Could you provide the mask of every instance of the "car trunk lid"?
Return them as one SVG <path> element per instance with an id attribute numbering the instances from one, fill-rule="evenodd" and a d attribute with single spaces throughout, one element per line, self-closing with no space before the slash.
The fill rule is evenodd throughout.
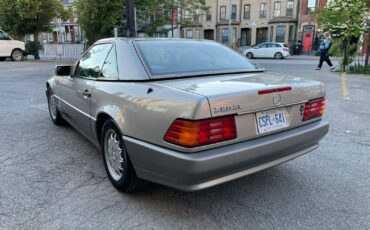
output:
<path id="1" fill-rule="evenodd" d="M 245 73 L 243 74 L 221 75 L 204 77 L 180 79 L 168 80 L 161 82 L 161 84 L 183 90 L 188 92 L 205 96 L 208 99 L 212 116 L 220 116 L 238 113 L 249 113 L 266 110 L 272 108 L 281 107 L 305 102 L 311 99 L 322 97 L 326 94 L 322 83 L 307 79 L 303 79 L 299 77 L 278 75 L 269 73 Z"/>

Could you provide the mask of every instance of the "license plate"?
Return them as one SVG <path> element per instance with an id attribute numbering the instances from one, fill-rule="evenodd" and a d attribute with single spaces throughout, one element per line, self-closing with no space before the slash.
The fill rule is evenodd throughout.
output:
<path id="1" fill-rule="evenodd" d="M 285 110 L 284 108 L 280 108 L 278 109 L 270 110 L 256 113 L 256 117 L 258 132 L 261 134 L 270 132 L 285 128 L 289 126 L 289 125 L 286 119 Z"/>

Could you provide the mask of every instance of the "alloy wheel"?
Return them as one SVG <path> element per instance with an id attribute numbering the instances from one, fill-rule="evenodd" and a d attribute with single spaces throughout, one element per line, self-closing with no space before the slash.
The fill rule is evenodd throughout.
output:
<path id="1" fill-rule="evenodd" d="M 123 166 L 124 160 L 122 156 L 123 150 L 119 135 L 112 129 L 111 129 L 106 133 L 105 138 L 104 149 L 106 165 L 110 174 L 114 180 L 118 181 L 122 178 L 124 169 Z"/>

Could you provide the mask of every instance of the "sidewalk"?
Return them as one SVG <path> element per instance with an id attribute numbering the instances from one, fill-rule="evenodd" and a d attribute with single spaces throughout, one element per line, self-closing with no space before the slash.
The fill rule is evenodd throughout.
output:
<path id="1" fill-rule="evenodd" d="M 320 58 L 320 56 L 308 55 L 293 55 L 289 56 L 290 59 L 301 60 L 319 60 Z M 339 61 L 341 59 L 338 57 L 330 57 L 331 60 L 335 61 Z"/>

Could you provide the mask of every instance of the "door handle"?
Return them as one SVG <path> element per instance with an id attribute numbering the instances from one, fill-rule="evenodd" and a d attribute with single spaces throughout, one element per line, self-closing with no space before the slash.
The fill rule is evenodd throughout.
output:
<path id="1" fill-rule="evenodd" d="M 86 89 L 81 93 L 86 97 L 90 97 L 91 95 L 90 91 L 87 89 Z"/>

